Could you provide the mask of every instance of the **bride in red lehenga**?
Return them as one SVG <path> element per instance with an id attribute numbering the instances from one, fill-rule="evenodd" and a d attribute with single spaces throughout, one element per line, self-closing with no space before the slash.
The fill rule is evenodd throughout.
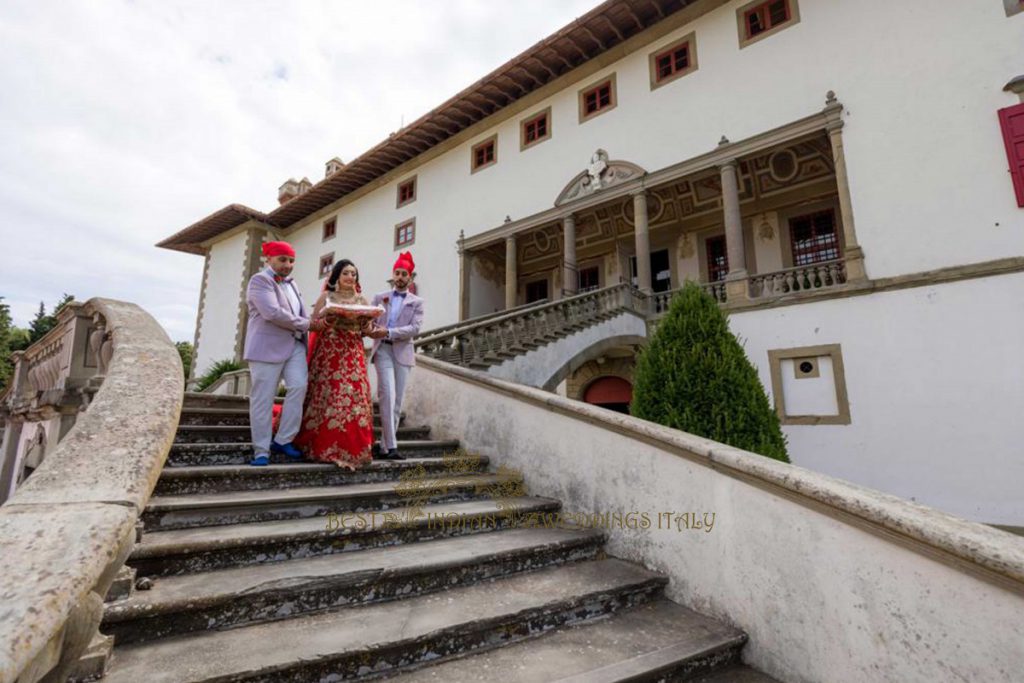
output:
<path id="1" fill-rule="evenodd" d="M 373 424 L 372 401 L 366 367 L 363 337 L 369 329 L 370 318 L 354 320 L 332 315 L 322 315 L 326 302 L 367 305 L 360 293 L 357 268 L 351 261 L 344 259 L 334 265 L 324 291 L 314 306 L 312 318 L 324 317 L 326 328 L 310 341 L 308 382 L 301 429 L 294 442 L 310 460 L 333 463 L 352 471 L 372 461 Z"/>

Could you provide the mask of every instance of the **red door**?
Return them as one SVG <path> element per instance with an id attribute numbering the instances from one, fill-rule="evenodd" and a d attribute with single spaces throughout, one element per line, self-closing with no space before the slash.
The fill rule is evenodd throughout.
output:
<path id="1" fill-rule="evenodd" d="M 1018 206 L 1024 208 L 1024 103 L 999 110 L 999 117 L 1009 162 L 1012 180 L 1016 195 Z"/>

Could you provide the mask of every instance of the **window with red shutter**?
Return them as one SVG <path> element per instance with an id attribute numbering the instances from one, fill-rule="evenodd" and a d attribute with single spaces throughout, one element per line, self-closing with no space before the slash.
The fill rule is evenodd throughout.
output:
<path id="1" fill-rule="evenodd" d="M 1010 172 L 1018 206 L 1024 208 L 1024 104 L 1021 104 L 1002 109 L 998 112 L 1008 159 Z"/>

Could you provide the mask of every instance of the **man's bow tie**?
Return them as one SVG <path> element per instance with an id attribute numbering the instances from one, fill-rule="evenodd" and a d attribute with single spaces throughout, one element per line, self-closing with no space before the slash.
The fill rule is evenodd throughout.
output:
<path id="1" fill-rule="evenodd" d="M 283 277 L 278 275 L 274 275 L 274 282 L 279 283 L 289 282 L 293 279 L 290 277 Z"/>

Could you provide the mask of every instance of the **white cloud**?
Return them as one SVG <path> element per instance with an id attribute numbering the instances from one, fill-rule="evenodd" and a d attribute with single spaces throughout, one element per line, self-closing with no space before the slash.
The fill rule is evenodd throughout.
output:
<path id="1" fill-rule="evenodd" d="M 82 299 L 100 295 L 137 302 L 158 318 L 173 339 L 192 339 L 202 258 L 154 248 L 154 243 L 228 203 L 238 202 L 266 211 L 276 206 L 276 189 L 288 176 L 322 178 L 323 163 L 335 155 L 349 161 L 502 63 L 594 6 L 597 0 L 521 0 L 513 4 L 476 0 L 357 2 L 353 0 L 281 2 L 76 2 L 4 3 L 0 8 L 0 43 L 6 47 L 0 71 L 0 236 L 11 263 L 0 287 L 18 325 L 26 325 L 43 299 L 49 308 L 66 291 Z"/>

